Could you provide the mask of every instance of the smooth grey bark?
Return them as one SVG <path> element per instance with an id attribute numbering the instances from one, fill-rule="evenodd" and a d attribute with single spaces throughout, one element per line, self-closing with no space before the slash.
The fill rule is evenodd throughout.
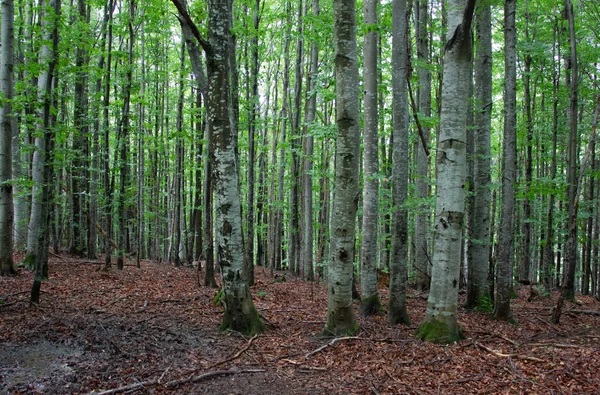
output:
<path id="1" fill-rule="evenodd" d="M 360 142 L 358 88 L 358 68 L 357 57 L 355 0 L 334 0 L 335 73 L 336 79 L 336 121 L 338 133 L 336 149 L 335 180 L 335 189 L 331 227 L 331 238 L 330 257 L 328 269 L 328 305 L 327 318 L 324 333 L 336 336 L 355 333 L 358 329 L 352 305 L 352 286 L 356 215 L 359 196 L 358 183 L 358 170 Z"/>
<path id="2" fill-rule="evenodd" d="M 488 1 L 479 3 L 476 13 L 476 52 L 474 69 L 475 73 L 475 99 L 474 112 L 475 132 L 474 140 L 475 144 L 473 186 L 475 194 L 472 215 L 473 219 L 471 233 L 470 255 L 472 259 L 469 263 L 468 272 L 467 299 L 466 305 L 469 309 L 477 308 L 481 303 L 483 298 L 487 298 L 491 302 L 491 295 L 488 279 L 490 247 L 490 212 L 491 198 L 490 185 L 491 179 L 490 172 L 490 142 L 492 99 L 492 47 L 491 24 L 491 7 Z"/>
<path id="3" fill-rule="evenodd" d="M 362 231 L 362 241 L 360 254 L 361 270 L 361 300 L 360 313 L 364 315 L 371 315 L 378 314 L 380 310 L 380 302 L 377 287 L 378 283 L 377 274 L 377 252 L 379 204 L 379 188 L 378 173 L 379 169 L 378 152 L 378 71 L 377 67 L 378 55 L 378 34 L 375 29 L 377 22 L 377 14 L 378 0 L 365 0 L 364 5 L 364 22 L 367 33 L 364 39 L 363 53 L 364 59 L 363 73 L 364 83 L 364 130 L 363 134 L 364 148 L 364 173 Z"/>
<path id="4" fill-rule="evenodd" d="M 41 282 L 48 276 L 48 250 L 50 235 L 50 192 L 51 188 L 50 179 L 52 167 L 52 153 L 54 134 L 50 124 L 52 99 L 53 81 L 57 61 L 58 35 L 58 20 L 60 9 L 60 0 L 47 0 L 42 3 L 42 30 L 44 37 L 39 59 L 40 64 L 44 66 L 38 78 L 38 102 L 39 106 L 36 124 L 41 133 L 35 139 L 35 149 L 33 163 L 33 176 L 34 186 L 32 190 L 32 210 L 28 240 L 28 254 L 26 259 L 35 269 L 30 298 L 31 302 L 35 304 L 39 303 L 41 288 Z M 29 239 L 35 237 L 35 242 L 30 244 Z M 32 226 L 37 226 L 33 232 Z"/>
<path id="5" fill-rule="evenodd" d="M 314 138 L 310 130 L 315 120 L 316 110 L 316 94 L 313 90 L 316 86 L 313 80 L 316 79 L 318 71 L 318 61 L 319 51 L 316 39 L 312 44 L 311 49 L 310 69 L 307 79 L 307 83 L 306 90 L 308 98 L 307 102 L 305 134 L 304 182 L 303 195 L 304 217 L 303 260 L 304 268 L 304 277 L 310 281 L 314 281 L 313 246 L 313 179 L 312 174 L 313 168 Z M 313 17 L 318 17 L 320 12 L 319 0 L 312 0 L 312 13 Z"/>
<path id="6" fill-rule="evenodd" d="M 500 219 L 499 240 L 494 318 L 509 321 L 513 319 L 510 304 L 510 292 L 512 285 L 512 264 L 514 257 L 514 221 L 515 187 L 517 170 L 516 141 L 516 49 L 517 38 L 515 22 L 516 0 L 506 0 L 504 7 L 504 36 L 505 46 L 504 50 L 505 64 L 504 89 L 504 124 L 503 147 L 502 180 L 502 202 Z"/>
<path id="7" fill-rule="evenodd" d="M 56 24 L 55 17 L 60 7 L 56 0 L 46 0 L 42 5 L 42 12 L 41 16 L 43 33 L 45 39 L 40 51 L 39 62 L 42 68 L 37 80 L 38 108 L 36 119 L 36 129 L 43 133 L 36 135 L 34 143 L 35 147 L 32 163 L 32 184 L 31 209 L 28 232 L 27 245 L 27 255 L 25 259 L 27 265 L 36 268 L 39 251 L 39 243 L 44 235 L 40 236 L 43 231 L 50 232 L 46 227 L 46 219 L 43 214 L 44 205 L 43 196 L 43 188 L 47 180 L 44 178 L 47 153 L 47 138 L 49 123 L 53 72 L 55 65 L 55 55 L 53 45 L 55 37 Z"/>
<path id="8" fill-rule="evenodd" d="M 2 14 L 1 18 L 0 45 L 0 93 L 2 97 L 0 112 L 0 275 L 10 275 L 15 273 L 13 258 L 13 222 L 14 218 L 13 199 L 12 160 L 12 140 L 16 125 L 14 116 L 12 112 L 12 103 L 14 88 L 14 4 L 12 0 L 2 0 L 1 5 Z"/>
<path id="9" fill-rule="evenodd" d="M 181 47 L 180 61 L 179 92 L 177 106 L 177 113 L 176 124 L 177 136 L 175 140 L 175 162 L 174 188 L 173 220 L 174 226 L 173 228 L 174 234 L 170 235 L 174 240 L 172 244 L 172 250 L 170 254 L 174 261 L 175 266 L 182 265 L 180 244 L 182 240 L 181 224 L 182 220 L 182 209 L 183 169 L 183 143 L 181 135 L 183 131 L 183 117 L 184 95 L 184 72 L 185 46 L 183 43 Z"/>
<path id="10" fill-rule="evenodd" d="M 393 124 L 392 211 L 390 269 L 388 320 L 389 324 L 411 324 L 406 307 L 408 236 L 408 213 L 404 205 L 407 198 L 408 188 L 408 102 L 407 75 L 408 71 L 407 36 L 408 25 L 406 0 L 393 0 L 392 5 L 393 24 L 392 29 L 392 77 L 393 97 L 392 102 Z"/>
<path id="11" fill-rule="evenodd" d="M 458 298 L 462 237 L 465 207 L 465 195 L 464 186 L 466 174 L 466 124 L 467 116 L 469 75 L 472 52 L 471 27 L 475 1 L 453 0 L 448 2 L 448 26 L 449 38 L 445 45 L 445 52 L 443 64 L 443 83 L 441 96 L 442 105 L 440 123 L 440 133 L 437 144 L 437 196 L 435 220 L 434 248 L 431 287 L 427 305 L 426 317 L 418 330 L 417 336 L 426 341 L 448 343 L 459 340 L 463 337 L 456 319 Z"/>
<path id="12" fill-rule="evenodd" d="M 415 233 L 415 284 L 418 291 L 429 289 L 430 278 L 429 273 L 430 266 L 428 249 L 429 207 L 426 201 L 429 194 L 428 176 L 429 158 L 423 146 L 417 143 L 417 156 L 416 183 L 417 196 L 420 200 L 419 208 L 416 216 Z M 419 101 L 419 114 L 427 118 L 431 116 L 431 74 L 429 68 L 428 0 L 419 0 L 415 8 L 417 24 L 417 56 L 419 63 L 418 69 L 419 81 L 418 93 Z M 424 144 L 429 144 L 430 127 L 422 125 Z"/>

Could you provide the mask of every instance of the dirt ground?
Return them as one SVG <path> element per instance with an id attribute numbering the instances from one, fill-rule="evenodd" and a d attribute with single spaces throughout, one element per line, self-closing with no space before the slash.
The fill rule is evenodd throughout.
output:
<path id="1" fill-rule="evenodd" d="M 579 296 L 580 305 L 566 304 L 560 325 L 548 324 L 550 309 L 557 297 L 539 297 L 528 303 L 529 287 L 521 287 L 513 305 L 517 325 L 492 320 L 489 313 L 460 311 L 459 322 L 467 338 L 458 344 L 446 345 L 427 344 L 415 339 L 414 332 L 424 315 L 426 295 L 409 291 L 408 308 L 414 325 L 389 327 L 385 314 L 368 318 L 357 317 L 362 331 L 358 336 L 331 341 L 318 338 L 325 322 L 326 290 L 323 284 L 311 284 L 293 278 L 271 277 L 269 272 L 257 267 L 255 285 L 252 289 L 255 303 L 269 330 L 253 338 L 217 331 L 223 309 L 211 302 L 217 290 L 198 286 L 197 270 L 144 261 L 140 269 L 129 265 L 122 271 L 100 272 L 98 263 L 67 256 L 53 256 L 50 263 L 50 279 L 42 285 L 41 304 L 35 307 L 27 302 L 33 274 L 20 270 L 18 276 L 0 278 L 0 393 L 21 394 L 113 393 L 194 394 L 451 394 L 462 393 L 561 394 L 600 393 L 600 303 L 590 297 Z M 387 290 L 381 287 L 382 304 L 387 305 Z"/>

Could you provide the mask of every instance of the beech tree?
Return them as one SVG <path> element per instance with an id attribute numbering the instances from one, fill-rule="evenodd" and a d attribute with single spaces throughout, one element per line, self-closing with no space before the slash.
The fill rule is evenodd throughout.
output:
<path id="1" fill-rule="evenodd" d="M 0 113 L 0 275 L 14 274 L 13 256 L 13 231 L 12 160 L 12 147 L 13 131 L 16 126 L 12 109 L 14 82 L 13 72 L 14 66 L 14 4 L 12 0 L 3 0 L 1 4 L 2 18 L 1 22 L 0 39 L 1 50 L 0 55 L 0 93 L 2 97 Z"/>
<path id="2" fill-rule="evenodd" d="M 229 56 L 230 50 L 229 29 L 231 17 L 231 9 L 228 0 L 210 0 L 208 11 L 208 41 L 204 40 L 182 4 L 177 0 L 172 0 L 179 12 L 190 26 L 195 36 L 206 52 L 208 89 L 207 94 L 207 108 L 208 126 L 211 138 L 210 142 L 213 156 L 213 177 L 214 183 L 217 238 L 217 259 L 223 282 L 223 295 L 221 299 L 225 308 L 221 330 L 229 329 L 248 334 L 254 334 L 263 330 L 264 326 L 253 303 L 244 273 L 244 255 L 243 251 L 241 210 L 239 184 L 239 169 L 236 162 L 235 147 L 232 131 L 229 96 Z"/>
<path id="3" fill-rule="evenodd" d="M 458 296 L 458 279 L 460 272 L 462 230 L 464 215 L 464 185 L 466 174 L 466 124 L 469 74 L 472 48 L 471 27 L 476 0 L 450 0 L 448 10 L 448 26 L 449 38 L 445 45 L 445 50 L 443 69 L 444 76 L 441 95 L 442 107 L 440 122 L 440 134 L 437 144 L 437 197 L 435 219 L 435 243 L 430 294 L 428 299 L 426 317 L 416 333 L 418 337 L 427 341 L 445 343 L 460 340 L 463 336 L 456 319 Z"/>
<path id="4" fill-rule="evenodd" d="M 335 177 L 335 188 L 331 226 L 330 257 L 328 269 L 328 300 L 327 319 L 324 332 L 335 336 L 357 332 L 358 326 L 355 320 L 352 302 L 352 287 L 356 216 L 358 201 L 358 172 L 360 140 L 359 117 L 358 76 L 355 0 L 334 0 L 335 62 L 336 90 L 336 124 L 338 132 L 336 146 Z"/>

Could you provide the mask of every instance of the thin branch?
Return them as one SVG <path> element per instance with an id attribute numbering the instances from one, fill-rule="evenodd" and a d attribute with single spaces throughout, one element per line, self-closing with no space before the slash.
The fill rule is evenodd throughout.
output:
<path id="1" fill-rule="evenodd" d="M 426 155 L 429 156 L 430 154 L 426 141 L 423 129 L 418 116 L 417 113 L 416 105 L 411 85 L 410 78 L 407 78 L 408 89 L 409 93 L 413 117 L 416 123 L 423 149 Z"/>
<path id="2" fill-rule="evenodd" d="M 308 358 L 319 352 L 332 345 L 339 341 L 346 340 L 353 340 L 362 339 L 362 338 L 354 336 L 350 336 L 352 337 L 341 337 L 332 339 L 330 342 L 323 345 L 311 352 L 305 355 L 305 358 Z"/>
<path id="3" fill-rule="evenodd" d="M 178 10 L 180 15 L 186 23 L 190 26 L 192 33 L 206 52 L 210 52 L 210 46 L 209 42 L 204 39 L 201 35 L 197 27 L 189 15 L 186 9 L 184 4 L 179 0 L 171 0 Z"/>

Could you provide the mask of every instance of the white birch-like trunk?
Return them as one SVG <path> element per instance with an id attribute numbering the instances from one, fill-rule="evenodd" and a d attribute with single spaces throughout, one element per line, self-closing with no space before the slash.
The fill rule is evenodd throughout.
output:
<path id="1" fill-rule="evenodd" d="M 223 302 L 225 311 L 221 330 L 229 329 L 247 334 L 254 334 L 264 329 L 252 300 L 244 274 L 244 264 L 241 216 L 240 191 L 238 186 L 239 172 L 236 161 L 236 150 L 230 115 L 229 88 L 229 24 L 231 13 L 228 0 L 209 0 L 208 37 L 209 44 L 207 49 L 208 87 L 207 114 L 213 152 L 213 173 L 216 217 L 215 222 L 217 241 L 217 258 L 223 283 Z"/>
<path id="2" fill-rule="evenodd" d="M 378 314 L 380 309 L 380 302 L 377 289 L 377 243 L 378 235 L 377 231 L 378 225 L 378 189 L 379 185 L 377 174 L 379 170 L 378 155 L 378 72 L 377 68 L 378 42 L 378 34 L 373 28 L 377 23 L 377 0 L 365 0 L 364 5 L 364 21 L 367 28 L 367 34 L 364 40 L 364 65 L 363 69 L 364 79 L 364 177 L 362 231 L 361 259 L 361 303 L 360 312 L 364 315 Z"/>
<path id="3" fill-rule="evenodd" d="M 448 10 L 448 30 L 450 39 L 446 42 L 443 72 L 444 76 L 441 95 L 442 107 L 440 122 L 440 133 L 437 145 L 437 195 L 435 225 L 435 235 L 431 287 L 427 305 L 426 316 L 418 331 L 418 337 L 427 341 L 446 343 L 458 340 L 462 337 L 456 316 L 457 311 L 463 223 L 465 207 L 466 147 L 466 121 L 468 105 L 469 65 L 471 58 L 471 23 L 475 0 L 469 0 L 465 8 L 465 0 L 450 0 Z"/>
<path id="4" fill-rule="evenodd" d="M 14 85 L 14 4 L 12 0 L 2 0 L 1 5 L 2 16 L 1 21 L 0 43 L 1 47 L 0 58 L 0 93 L 2 97 L 0 112 L 0 275 L 14 274 L 13 253 L 13 224 L 14 214 L 13 210 L 12 163 L 12 142 L 14 131 L 16 126 L 14 117 L 12 113 L 12 104 Z"/>
<path id="5" fill-rule="evenodd" d="M 477 37 L 476 41 L 475 76 L 475 149 L 473 182 L 475 194 L 473 212 L 473 225 L 471 236 L 473 241 L 470 245 L 472 260 L 468 269 L 467 307 L 476 308 L 481 305 L 482 299 L 486 297 L 490 303 L 490 292 L 488 281 L 488 262 L 490 246 L 489 242 L 491 193 L 490 188 L 490 141 L 492 98 L 492 48 L 491 25 L 491 7 L 489 3 L 485 2 L 479 4 L 476 16 L 477 22 L 476 31 Z M 491 307 L 491 303 L 486 304 Z"/>
<path id="6" fill-rule="evenodd" d="M 334 0 L 335 60 L 336 90 L 336 120 L 338 132 L 336 149 L 335 188 L 331 228 L 330 257 L 328 271 L 328 311 L 324 333 L 336 335 L 353 334 L 359 329 L 355 320 L 352 302 L 352 283 L 357 204 L 359 196 L 358 183 L 358 170 L 360 141 L 358 87 L 358 65 L 357 60 L 355 0 Z"/>

